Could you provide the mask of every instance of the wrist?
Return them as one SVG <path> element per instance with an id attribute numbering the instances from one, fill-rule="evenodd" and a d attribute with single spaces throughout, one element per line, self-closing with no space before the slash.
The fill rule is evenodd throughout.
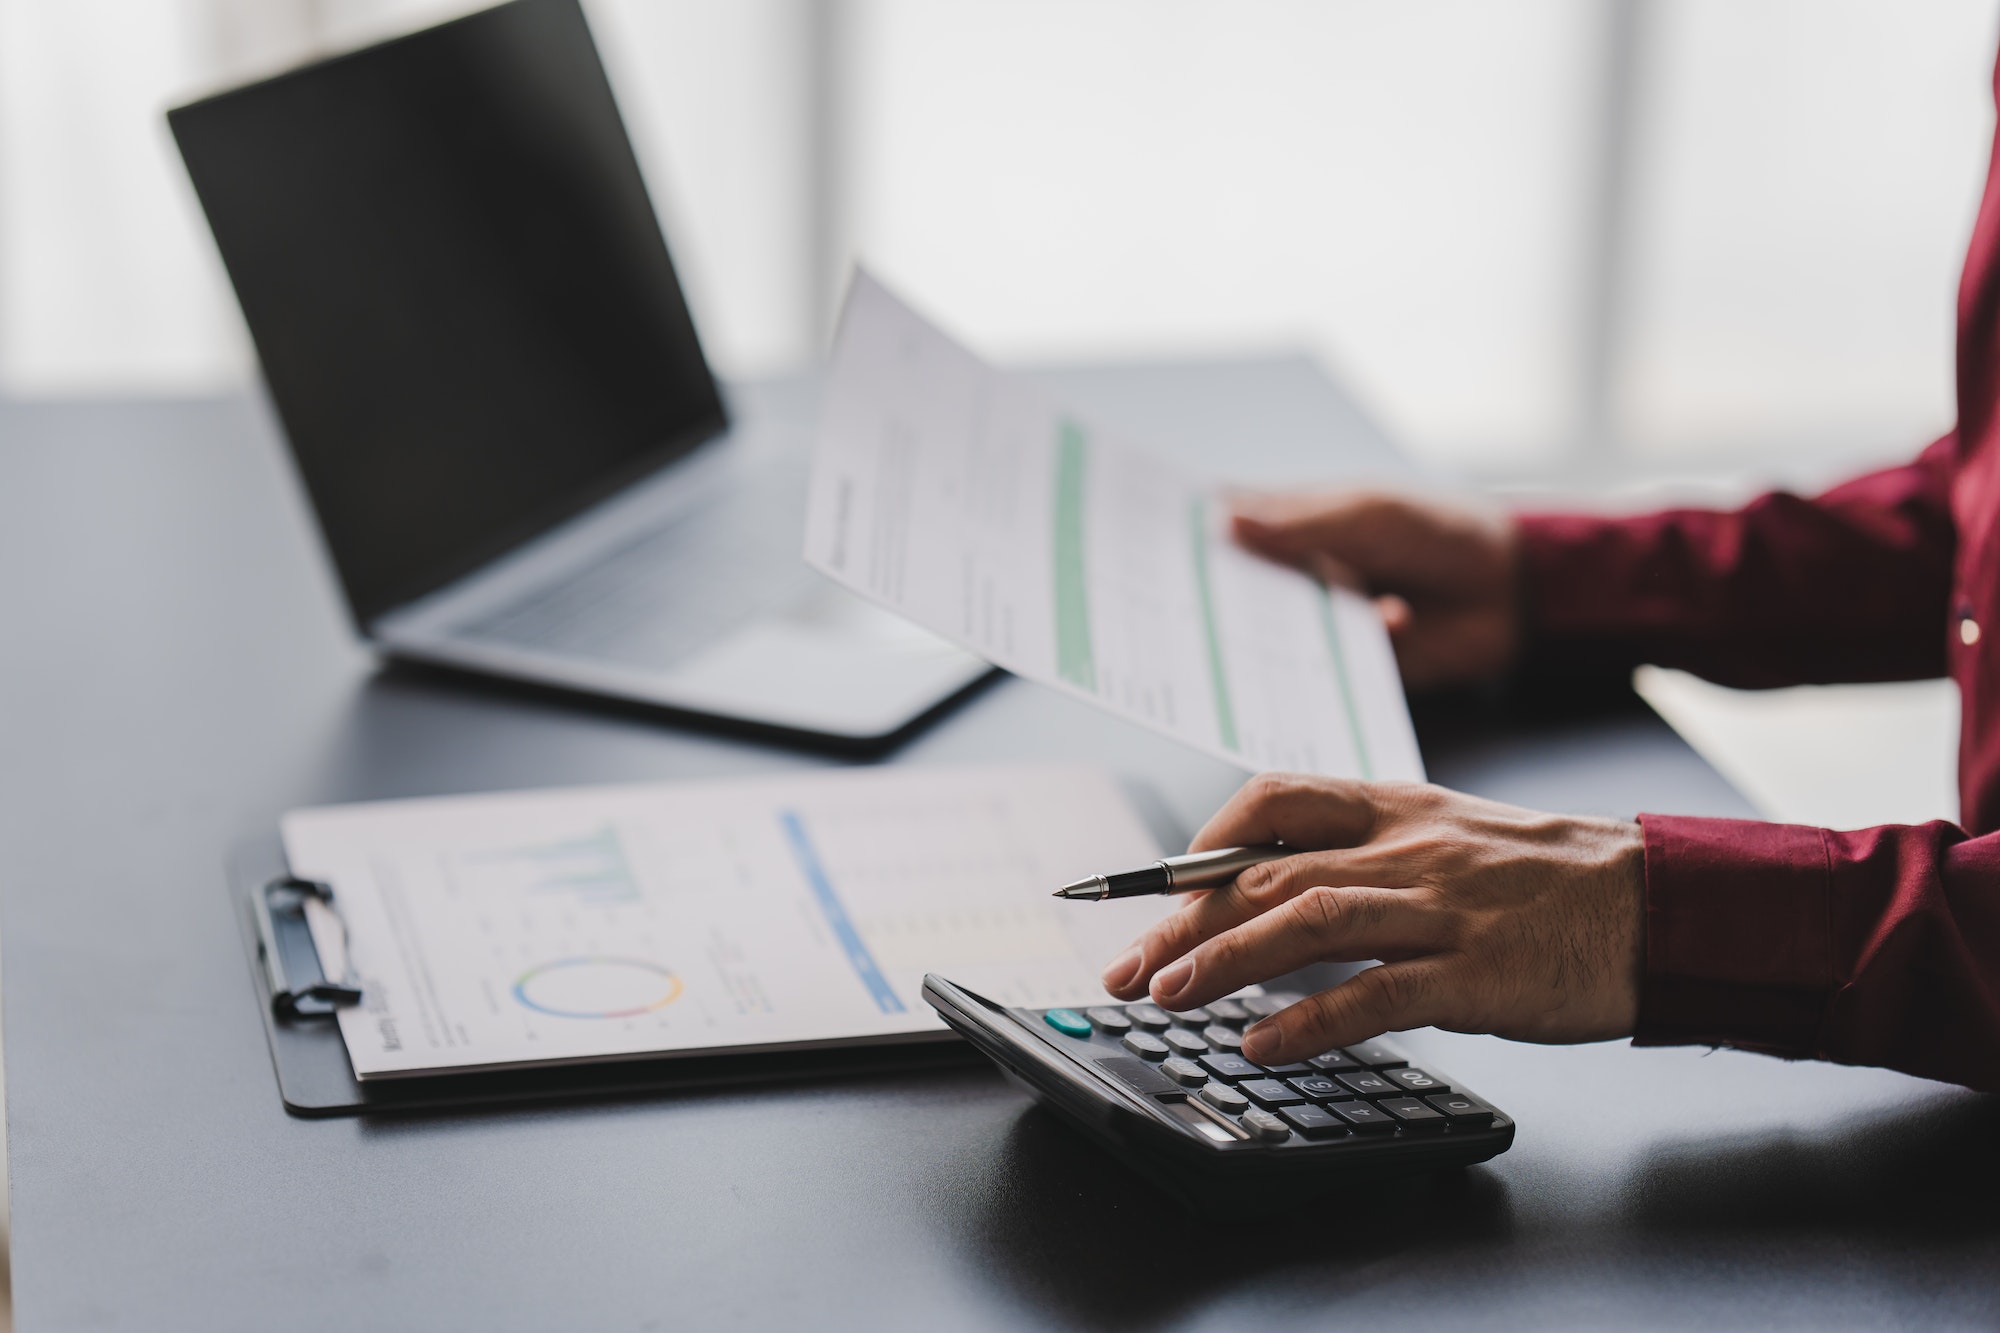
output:
<path id="1" fill-rule="evenodd" d="M 1611 1017 L 1614 1037 L 1630 1037 L 1637 1029 L 1646 965 L 1646 842 L 1644 828 L 1636 821 L 1619 821 L 1609 866 L 1607 890 L 1613 935 L 1614 1001 Z"/>

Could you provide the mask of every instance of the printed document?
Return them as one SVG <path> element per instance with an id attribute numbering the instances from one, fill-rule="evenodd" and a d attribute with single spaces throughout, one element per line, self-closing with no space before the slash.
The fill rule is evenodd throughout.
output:
<path id="1" fill-rule="evenodd" d="M 283 840 L 293 873 L 330 883 L 363 999 L 338 1020 L 358 1080 L 507 1066 L 932 1038 L 946 1030 L 920 996 L 922 974 L 935 971 L 1007 1005 L 1103 1003 L 1099 970 L 1173 903 L 1160 897 L 1081 905 L 1052 899 L 1052 890 L 1073 878 L 1149 863 L 1161 850 L 1113 779 L 1092 768 L 1026 766 L 971 769 L 904 768 L 834 771 L 759 780 L 499 794 L 360 804 L 294 811 L 283 819 Z M 322 957 L 335 956 L 337 922 L 312 922 Z"/>
<path id="2" fill-rule="evenodd" d="M 1028 679 L 1053 686 L 1253 770 L 1284 770 L 1366 778 L 1421 779 L 1422 765 L 1387 634 L 1367 600 L 1250 554 L 1230 540 L 1225 489 L 1065 410 L 1032 382 L 984 365 L 861 272 L 849 294 L 833 359 L 813 462 L 805 558 L 840 583 Z"/>

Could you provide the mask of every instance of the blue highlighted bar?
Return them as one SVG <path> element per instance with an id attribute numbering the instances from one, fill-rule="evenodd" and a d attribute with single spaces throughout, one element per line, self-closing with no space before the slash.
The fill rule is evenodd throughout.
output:
<path id="1" fill-rule="evenodd" d="M 802 873 L 811 887 L 829 926 L 842 945 L 852 966 L 883 1013 L 907 1013 L 905 1005 L 888 983 L 847 915 L 826 874 L 797 811 L 781 810 L 779 817 Z"/>

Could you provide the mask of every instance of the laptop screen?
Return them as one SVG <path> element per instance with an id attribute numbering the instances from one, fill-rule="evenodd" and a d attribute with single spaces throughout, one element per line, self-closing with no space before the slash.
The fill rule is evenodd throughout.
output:
<path id="1" fill-rule="evenodd" d="M 520 0 L 424 31 L 173 110 L 169 120 L 253 336 L 268 384 L 356 619 L 362 624 L 465 573 L 692 448 L 724 427 L 724 413 L 600 61 L 577 0 Z"/>

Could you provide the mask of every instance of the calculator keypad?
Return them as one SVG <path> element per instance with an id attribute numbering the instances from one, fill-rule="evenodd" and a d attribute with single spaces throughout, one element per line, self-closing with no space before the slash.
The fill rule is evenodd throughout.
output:
<path id="1" fill-rule="evenodd" d="M 1380 1100 L 1377 1105 L 1395 1117 L 1407 1129 L 1419 1131 L 1444 1129 L 1446 1122 L 1445 1117 L 1435 1109 L 1414 1098 L 1405 1097 Z"/>
<path id="2" fill-rule="evenodd" d="M 1288 1080 L 1292 1088 L 1304 1097 L 1320 1101 L 1351 1098 L 1357 1095 L 1332 1077 L 1321 1074 L 1312 1074 L 1296 1077 Z"/>
<path id="3" fill-rule="evenodd" d="M 1215 1022 L 1235 1027 L 1242 1027 L 1250 1018 L 1248 1011 L 1238 1002 L 1232 999 L 1222 999 L 1205 1006 L 1210 1016 Z"/>
<path id="4" fill-rule="evenodd" d="M 1406 1067 L 1381 1071 L 1383 1078 L 1414 1095 L 1424 1096 L 1451 1092 L 1449 1084 L 1426 1071 L 1415 1067 Z"/>
<path id="5" fill-rule="evenodd" d="M 1242 1125 L 1256 1137 L 1266 1141 L 1281 1142 L 1290 1138 L 1292 1130 L 1286 1121 L 1269 1111 L 1257 1107 L 1243 1112 Z"/>
<path id="6" fill-rule="evenodd" d="M 1267 1072 L 1240 1055 L 1218 1053 L 1202 1057 L 1199 1063 L 1216 1078 L 1225 1081 L 1232 1081 L 1263 1076 Z"/>
<path id="7" fill-rule="evenodd" d="M 1245 1080 L 1237 1086 L 1241 1091 L 1261 1106 L 1272 1108 L 1298 1103 L 1307 1100 L 1283 1081 L 1273 1078 Z"/>
<path id="8" fill-rule="evenodd" d="M 1337 1116 L 1345 1120 L 1356 1133 L 1390 1132 L 1396 1128 L 1396 1122 L 1390 1114 L 1371 1102 L 1363 1101 L 1346 1101 L 1327 1104 L 1327 1109 Z"/>
<path id="9" fill-rule="evenodd" d="M 1207 1053 L 1209 1049 L 1208 1043 L 1201 1035 L 1183 1028 L 1172 1028 L 1161 1034 L 1161 1038 L 1178 1053 L 1184 1056 L 1196 1056 Z"/>
<path id="10" fill-rule="evenodd" d="M 1219 1051 L 1240 1051 L 1242 1042 L 1241 1035 L 1233 1029 L 1218 1023 L 1213 1023 L 1203 1029 L 1201 1034 L 1210 1046 Z"/>
<path id="11" fill-rule="evenodd" d="M 1309 1139 L 1320 1139 L 1343 1136 L 1347 1133 L 1347 1125 L 1322 1106 L 1308 1103 L 1282 1107 L 1277 1114 L 1295 1130 Z"/>
<path id="12" fill-rule="evenodd" d="M 1374 1098 L 1398 1095 L 1402 1090 L 1376 1073 L 1364 1071 L 1355 1073 L 1345 1073 L 1335 1076 L 1336 1082 L 1354 1096 Z"/>
<path id="13" fill-rule="evenodd" d="M 1038 1026 L 1049 1040 L 1079 1056 L 1094 1047 L 1100 1065 L 1123 1082 L 1165 1102 L 1193 1101 L 1207 1114 L 1235 1125 L 1242 1136 L 1264 1144 L 1323 1143 L 1350 1138 L 1410 1138 L 1487 1130 L 1498 1116 L 1492 1107 L 1429 1070 L 1411 1065 L 1403 1054 L 1380 1040 L 1329 1051 L 1301 1062 L 1278 1066 L 1257 1065 L 1240 1054 L 1242 1026 L 1296 1003 L 1298 996 L 1272 994 L 1221 999 L 1199 1009 L 1172 1012 L 1148 1003 L 1037 1011 Z M 1183 1120 L 1196 1113 L 1191 1105 L 1176 1112 Z M 1212 1124 L 1207 1136 L 1214 1138 L 1223 1127 Z"/>
<path id="14" fill-rule="evenodd" d="M 1115 1037 L 1121 1036 L 1132 1029 L 1132 1021 L 1123 1010 L 1112 1006 L 1098 1006 L 1087 1009 L 1084 1016 L 1100 1031 Z"/>
<path id="15" fill-rule="evenodd" d="M 1204 1102 L 1218 1110 L 1233 1114 L 1241 1114 L 1249 1109 L 1250 1102 L 1238 1089 L 1227 1084 L 1216 1082 L 1205 1084 L 1199 1094 Z"/>

